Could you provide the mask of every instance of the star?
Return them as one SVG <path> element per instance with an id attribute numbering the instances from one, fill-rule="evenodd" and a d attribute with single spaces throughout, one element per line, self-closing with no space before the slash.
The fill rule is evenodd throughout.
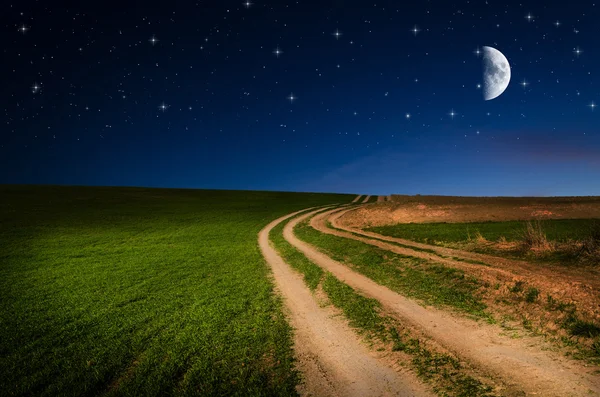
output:
<path id="1" fill-rule="evenodd" d="M 530 23 L 534 18 L 531 14 L 532 13 L 528 13 L 525 17 Z"/>
<path id="2" fill-rule="evenodd" d="M 417 34 L 421 31 L 420 30 L 417 25 L 413 25 L 415 26 L 411 29 L 411 31 L 416 38 Z"/>
<path id="3" fill-rule="evenodd" d="M 480 48 L 476 48 L 476 50 L 472 52 L 474 52 L 475 55 L 479 57 L 482 53 L 482 50 L 481 52 Z"/>
<path id="4" fill-rule="evenodd" d="M 561 25 L 560 20 L 559 22 L 558 20 L 554 22 L 554 24 L 557 28 L 558 27 Z"/>
<path id="5" fill-rule="evenodd" d="M 251 1 L 247 0 L 247 1 L 242 4 L 247 8 L 247 9 L 251 7 L 253 4 Z"/>
<path id="6" fill-rule="evenodd" d="M 293 103 L 297 98 L 292 92 L 287 98 L 290 102 L 290 103 L 294 104 Z"/>
<path id="7" fill-rule="evenodd" d="M 578 47 L 576 47 L 573 52 L 577 57 L 579 57 L 583 51 Z"/>
<path id="8" fill-rule="evenodd" d="M 159 40 L 157 39 L 155 35 L 151 35 L 153 36 L 148 40 L 153 46 L 157 44 Z"/>
<path id="9" fill-rule="evenodd" d="M 521 84 L 523 88 L 526 88 L 529 84 L 524 78 L 523 81 L 519 84 Z"/>
<path id="10" fill-rule="evenodd" d="M 342 33 L 337 29 L 336 30 L 332 35 L 337 39 L 335 40 L 339 40 L 339 38 L 344 34 Z"/>
<path id="11" fill-rule="evenodd" d="M 476 88 L 477 86 L 477 89 L 481 89 L 482 85 L 481 84 L 477 84 Z"/>
<path id="12" fill-rule="evenodd" d="M 157 107 L 164 113 L 168 108 L 170 106 L 168 105 L 163 102 Z"/>
<path id="13" fill-rule="evenodd" d="M 410 119 L 411 118 L 411 114 L 410 113 L 406 113 L 405 116 L 406 119 Z"/>
<path id="14" fill-rule="evenodd" d="M 41 88 L 37 83 L 34 83 L 31 88 L 33 94 L 38 93 Z"/>
<path id="15" fill-rule="evenodd" d="M 24 23 L 18 30 L 23 34 L 24 34 L 29 30 L 29 26 L 28 28 Z"/>
<path id="16" fill-rule="evenodd" d="M 453 119 L 454 119 L 454 118 L 457 114 L 458 113 L 454 113 L 456 112 L 452 109 L 448 115 Z"/>
<path id="17" fill-rule="evenodd" d="M 593 101 L 588 105 L 592 110 L 593 112 L 596 106 L 597 108 L 597 106 Z"/>
<path id="18" fill-rule="evenodd" d="M 278 46 L 273 52 L 273 54 L 275 54 L 278 59 L 280 55 L 284 53 L 283 52 Z"/>

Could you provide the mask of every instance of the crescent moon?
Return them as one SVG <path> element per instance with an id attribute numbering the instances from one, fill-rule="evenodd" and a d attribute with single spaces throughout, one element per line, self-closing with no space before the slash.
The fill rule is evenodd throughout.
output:
<path id="1" fill-rule="evenodd" d="M 483 93 L 486 101 L 496 98 L 504 92 L 508 86 L 511 78 L 511 70 L 510 65 L 506 57 L 501 52 L 494 48 L 485 46 L 483 59 L 484 69 L 483 73 L 484 87 Z"/>

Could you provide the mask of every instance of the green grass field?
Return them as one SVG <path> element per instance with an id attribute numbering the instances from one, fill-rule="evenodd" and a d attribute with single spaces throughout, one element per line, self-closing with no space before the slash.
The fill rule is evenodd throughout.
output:
<path id="1" fill-rule="evenodd" d="M 389 236 L 429 243 L 442 242 L 465 242 L 475 237 L 478 232 L 486 239 L 490 241 L 498 241 L 502 236 L 508 241 L 519 241 L 522 237 L 525 227 L 525 221 L 508 221 L 503 222 L 455 223 L 412 223 L 370 228 L 366 230 Z M 548 239 L 552 241 L 565 242 L 569 240 L 581 240 L 587 236 L 595 220 L 589 219 L 572 219 L 568 220 L 545 220 L 540 222 L 546 234 Z"/>
<path id="2" fill-rule="evenodd" d="M 600 259 L 598 246 L 600 245 L 600 220 L 594 219 L 567 219 L 563 220 L 544 220 L 530 223 L 533 231 L 540 230 L 542 235 L 542 240 L 547 242 L 553 248 L 535 252 L 531 250 L 531 244 L 528 244 L 527 222 L 523 221 L 490 222 L 472 223 L 436 223 L 404 224 L 368 228 L 367 230 L 384 235 L 437 245 L 469 249 L 478 252 L 534 261 L 545 261 L 562 265 L 597 264 Z M 478 240 L 478 236 L 483 237 L 486 241 L 491 243 L 498 242 L 504 239 L 508 242 L 517 242 L 512 249 L 502 249 L 491 244 L 487 244 Z"/>
<path id="3" fill-rule="evenodd" d="M 317 205 L 350 202 L 355 196 L 288 193 L 111 188 L 0 186 L 0 389 L 3 395 L 275 395 L 294 395 L 298 379 L 293 367 L 290 329 L 282 315 L 280 302 L 274 295 L 268 269 L 257 246 L 257 234 L 269 221 L 292 211 Z"/>

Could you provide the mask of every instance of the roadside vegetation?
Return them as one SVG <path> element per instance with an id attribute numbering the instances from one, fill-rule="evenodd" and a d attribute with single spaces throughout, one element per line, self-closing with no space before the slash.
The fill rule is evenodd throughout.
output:
<path id="1" fill-rule="evenodd" d="M 350 201 L 355 196 L 311 194 L 160 189 L 29 186 L 1 186 L 0 191 L 0 369 L 0 389 L 3 395 L 93 395 L 294 395 L 298 377 L 293 365 L 291 330 L 281 311 L 281 304 L 274 294 L 268 270 L 257 246 L 256 237 L 260 229 L 277 217 L 306 207 Z"/>
<path id="2" fill-rule="evenodd" d="M 467 275 L 461 270 L 448 267 L 422 259 L 393 253 L 362 242 L 319 232 L 312 228 L 307 220 L 297 225 L 295 232 L 300 239 L 315 246 L 335 260 L 347 265 L 354 270 L 391 289 L 405 296 L 412 297 L 431 305 L 444 306 L 476 317 L 489 319 L 489 315 L 486 311 L 486 306 L 480 298 L 477 291 L 481 286 L 480 282 L 476 279 Z"/>
<path id="3" fill-rule="evenodd" d="M 384 235 L 437 245 L 514 258 L 548 262 L 568 266 L 581 264 L 586 265 L 600 265 L 600 219 L 578 219 L 556 220 L 548 220 L 463 223 L 412 223 L 368 228 L 367 230 Z"/>
<path id="4" fill-rule="evenodd" d="M 283 238 L 282 232 L 287 222 L 283 222 L 271 231 L 270 238 L 277 250 L 287 263 L 302 274 L 307 285 L 313 291 L 320 290 L 325 293 L 328 301 L 342 312 L 351 326 L 377 349 L 388 351 L 400 363 L 413 369 L 420 378 L 431 384 L 436 392 L 444 396 L 456 396 L 491 397 L 493 388 L 472 374 L 472 370 L 450 353 L 442 350 L 406 326 L 382 313 L 380 303 L 376 300 L 362 296 L 349 286 L 311 261 Z M 297 227 L 311 228 L 304 223 Z"/>
<path id="5" fill-rule="evenodd" d="M 534 278 L 525 280 L 501 280 L 491 276 L 486 276 L 486 263 L 458 258 L 449 258 L 482 265 L 477 277 L 480 286 L 477 295 L 487 307 L 487 312 L 493 315 L 495 320 L 513 337 L 520 337 L 524 331 L 536 335 L 544 335 L 546 339 L 562 349 L 565 354 L 585 360 L 595 365 L 600 365 L 600 321 L 593 308 L 590 309 L 591 300 L 576 302 L 565 296 L 558 298 L 551 290 L 541 291 Z M 490 223 L 470 224 L 410 224 L 368 229 L 373 232 L 438 245 L 464 249 L 466 245 L 476 251 L 495 254 L 488 246 L 482 250 L 482 241 L 489 243 L 488 239 L 482 236 L 500 236 L 499 243 L 505 244 L 509 241 L 520 249 L 513 255 L 522 258 L 548 259 L 558 260 L 566 257 L 571 260 L 570 264 L 584 266 L 597 263 L 600 235 L 597 222 L 593 220 L 578 220 L 574 221 L 557 221 L 549 226 L 541 222 L 512 222 Z M 464 237 L 467 228 L 478 237 L 469 239 Z M 360 267 L 366 263 L 355 259 L 355 264 Z M 441 242 L 439 236 L 455 243 Z M 434 237 L 424 237 L 429 230 Z M 511 240 L 504 238 L 504 234 L 509 235 Z M 412 247 L 405 247 L 419 251 L 423 250 Z M 556 247 L 564 247 L 562 252 Z M 578 241 L 573 239 L 573 235 L 577 236 Z M 558 291 L 563 296 L 565 291 Z M 313 242 L 318 245 L 316 238 Z"/>

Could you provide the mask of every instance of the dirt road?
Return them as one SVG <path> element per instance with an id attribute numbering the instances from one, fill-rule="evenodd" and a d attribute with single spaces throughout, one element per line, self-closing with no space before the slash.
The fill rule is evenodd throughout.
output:
<path id="1" fill-rule="evenodd" d="M 540 350 L 537 338 L 527 338 L 515 339 L 502 335 L 500 327 L 479 323 L 453 315 L 434 308 L 425 308 L 412 301 L 333 260 L 308 244 L 296 238 L 292 228 L 298 223 L 313 215 L 316 211 L 301 216 L 291 221 L 284 229 L 284 237 L 312 261 L 333 274 L 339 279 L 369 297 L 377 299 L 385 309 L 401 320 L 409 322 L 446 348 L 487 374 L 501 378 L 509 389 L 522 389 L 528 394 L 534 394 L 546 396 L 574 396 L 600 394 L 600 381 L 597 376 L 590 374 L 590 368 L 585 368 L 581 363 L 569 360 L 557 353 Z M 332 210 L 318 216 L 324 220 Z"/>
<path id="2" fill-rule="evenodd" d="M 299 389 L 300 395 L 321 396 L 428 396 L 433 395 L 410 373 L 398 373 L 389 367 L 368 350 L 349 327 L 345 321 L 340 318 L 331 307 L 320 307 L 300 275 L 291 269 L 269 244 L 269 233 L 277 224 L 303 211 L 299 212 L 282 217 L 270 223 L 259 234 L 259 246 L 267 262 L 272 269 L 277 289 L 283 298 L 290 323 L 294 329 L 294 346 L 298 361 L 298 367 L 303 375 L 304 382 Z"/>
<path id="3" fill-rule="evenodd" d="M 363 201 L 361 202 L 363 203 L 367 203 L 371 197 L 370 195 L 367 195 Z"/>
<path id="4" fill-rule="evenodd" d="M 363 195 L 359 195 L 351 202 L 353 203 L 357 203 L 362 196 Z"/>
<path id="5" fill-rule="evenodd" d="M 313 219 L 314 226 L 323 232 L 354 239 L 400 254 L 413 256 L 431 260 L 468 271 L 483 277 L 493 275 L 502 280 L 535 280 L 537 286 L 547 293 L 551 293 L 556 298 L 577 302 L 582 309 L 595 311 L 600 303 L 598 295 L 600 288 L 600 277 L 590 277 L 589 270 L 570 267 L 548 266 L 542 266 L 519 260 L 510 259 L 421 243 L 403 239 L 381 235 L 345 225 L 340 219 L 352 209 L 330 211 L 327 215 L 321 215 Z M 482 262 L 490 266 L 485 267 L 448 258 L 454 258 Z M 322 218 L 327 217 L 332 226 L 342 231 L 329 229 L 324 222 L 314 223 Z M 406 247 L 392 245 L 385 242 L 398 243 Z M 424 249 L 431 252 L 419 251 Z"/>

